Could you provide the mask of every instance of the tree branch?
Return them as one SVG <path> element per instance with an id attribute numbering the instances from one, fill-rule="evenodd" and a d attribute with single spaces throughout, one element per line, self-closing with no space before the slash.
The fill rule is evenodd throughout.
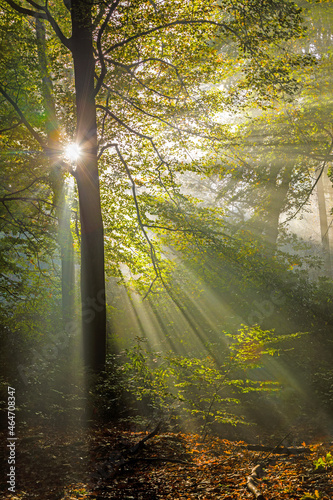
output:
<path id="1" fill-rule="evenodd" d="M 116 121 L 130 132 L 139 137 L 148 140 L 151 144 L 160 162 L 156 170 L 158 173 L 158 177 L 160 184 L 163 188 L 172 202 L 177 206 L 178 206 L 177 202 L 170 193 L 168 189 L 165 185 L 162 179 L 160 169 L 161 165 L 165 165 L 169 173 L 172 183 L 174 180 L 174 176 L 172 171 L 171 171 L 169 163 L 162 157 L 159 151 L 154 142 L 153 138 L 137 131 L 133 129 L 128 125 L 111 112 L 109 109 L 104 106 L 98 105 L 97 108 L 102 109 L 110 116 Z"/>
<path id="2" fill-rule="evenodd" d="M 8 207 L 4 201 L 3 205 L 5 209 L 9 215 L 13 222 L 7 221 L 6 222 L 19 229 L 19 233 L 20 232 L 26 236 L 27 240 L 31 245 L 33 249 L 36 253 L 37 256 L 39 251 L 38 246 L 38 240 L 36 236 L 32 232 L 22 221 L 17 221 L 16 217 L 14 216 Z M 32 238 L 36 240 L 37 242 L 32 241 Z"/>
<path id="3" fill-rule="evenodd" d="M 44 10 L 44 6 L 41 6 L 43 5 L 37 3 L 32 0 L 26 0 L 31 6 L 38 10 Z"/>
<path id="4" fill-rule="evenodd" d="M 10 193 L 4 195 L 3 198 L 6 198 L 10 196 L 16 195 L 22 192 L 27 190 L 35 184 L 36 182 L 44 179 L 43 177 L 39 177 L 37 178 L 36 178 L 27 186 L 14 192 L 10 191 Z"/>
<path id="5" fill-rule="evenodd" d="M 23 114 L 19 107 L 1 86 L 0 87 L 0 92 L 13 107 L 17 113 L 20 117 L 23 124 L 24 124 L 31 134 L 45 151 L 46 145 L 43 139 L 34 129 L 27 120 Z"/>
<path id="6" fill-rule="evenodd" d="M 34 11 L 30 9 L 25 8 L 16 3 L 12 0 L 5 0 L 6 3 L 16 11 L 19 13 L 26 15 L 32 16 L 36 18 L 45 19 L 47 19 L 46 14 L 44 13 Z"/>
<path id="7" fill-rule="evenodd" d="M 7 282 L 9 281 L 10 282 L 10 286 L 12 289 L 9 288 L 9 286 L 5 286 L 4 284 L 0 282 L 0 289 L 4 290 L 5 291 L 10 295 L 16 299 L 14 300 L 23 300 L 22 297 L 18 291 L 17 293 L 14 289 L 13 291 L 14 287 L 19 288 L 21 284 L 22 283 L 18 283 L 7 276 L 1 272 L 0 276 L 0 280 L 1 279 Z"/>
<path id="8" fill-rule="evenodd" d="M 110 148 L 113 147 L 117 146 L 116 145 L 115 143 L 108 143 L 103 146 L 102 146 L 98 155 L 98 159 L 100 159 L 104 152 L 105 151 Z"/>
<path id="9" fill-rule="evenodd" d="M 115 0 L 113 4 L 111 5 L 104 21 L 98 33 L 97 40 L 97 46 L 98 54 L 101 65 L 101 72 L 98 78 L 97 83 L 95 89 L 95 96 L 97 95 L 100 89 L 104 79 L 107 72 L 103 51 L 102 52 L 101 40 L 104 32 L 107 26 L 111 16 L 116 9 L 121 0 Z"/>
<path id="10" fill-rule="evenodd" d="M 296 212 L 284 221 L 283 220 L 282 224 L 285 224 L 294 218 L 301 210 L 306 204 L 309 200 L 309 199 L 320 179 L 323 173 L 326 166 L 327 161 L 328 162 L 333 149 L 333 139 L 329 147 L 325 158 L 320 168 L 320 171 L 315 181 L 309 191 L 307 196 L 305 200 L 296 211 Z"/>
<path id="11" fill-rule="evenodd" d="M 151 259 L 154 269 L 155 273 L 155 277 L 150 286 L 144 297 L 144 299 L 149 295 L 156 280 L 159 278 L 165 287 L 165 284 L 163 278 L 160 271 L 155 249 L 145 229 L 145 227 L 142 221 L 136 191 L 136 185 L 129 169 L 127 163 L 121 153 L 117 144 L 113 144 L 120 160 L 124 166 L 126 172 L 131 184 L 134 202 L 136 210 L 138 223 L 145 238 L 149 246 Z"/>
<path id="12" fill-rule="evenodd" d="M 0 201 L 1 203 L 5 203 L 11 201 L 19 201 L 38 202 L 38 203 L 42 202 L 50 205 L 52 206 L 54 205 L 50 202 L 46 200 L 43 200 L 39 198 L 30 197 L 26 196 L 15 196 L 5 195 L 2 197 L 0 197 Z M 33 205 L 34 207 L 36 206 L 34 205 Z"/>
<path id="13" fill-rule="evenodd" d="M 191 136 L 198 137 L 204 139 L 211 140 L 220 141 L 221 139 L 215 136 L 210 136 L 198 133 L 193 130 L 181 128 L 174 124 L 158 116 L 148 112 L 143 109 L 136 104 L 130 99 L 124 96 L 119 92 L 115 90 L 110 90 L 106 85 L 102 85 L 112 93 L 117 95 L 124 101 L 128 103 L 143 114 L 157 120 L 171 128 L 175 130 L 181 134 L 186 134 Z"/>
<path id="14" fill-rule="evenodd" d="M 148 86 L 139 79 L 130 68 L 131 65 L 126 65 L 110 58 L 105 58 L 105 62 L 106 61 L 125 70 L 128 74 L 130 74 L 133 79 L 139 83 L 142 87 L 146 89 L 150 92 L 156 93 L 158 95 L 166 99 L 171 100 L 175 100 L 179 98 L 177 97 L 169 96 L 158 91 Z"/>
<path id="15" fill-rule="evenodd" d="M 143 139 L 148 140 L 151 144 L 160 162 L 159 166 L 157 168 L 160 183 L 164 188 L 171 200 L 175 203 L 167 188 L 165 187 L 160 174 L 160 170 L 159 170 L 162 165 L 165 165 L 168 170 L 171 179 L 173 180 L 173 174 L 168 163 L 161 155 L 159 151 L 154 142 L 153 138 L 137 131 L 133 129 L 114 114 L 106 107 L 101 105 L 97 105 L 96 107 L 103 110 L 117 122 L 133 134 Z"/>
<path id="16" fill-rule="evenodd" d="M 40 19 L 44 19 L 48 21 L 61 42 L 71 51 L 71 39 L 68 39 L 62 32 L 58 24 L 51 14 L 47 7 L 40 5 L 36 3 L 32 0 L 27 0 L 32 6 L 39 10 L 41 10 L 44 12 L 39 12 L 24 8 L 17 4 L 12 0 L 5 0 L 6 3 L 16 11 L 22 14 L 34 17 Z"/>
<path id="17" fill-rule="evenodd" d="M 187 95 L 189 95 L 186 87 L 180 75 L 177 67 L 173 64 L 161 58 L 155 57 L 150 57 L 129 65 L 128 66 L 129 68 L 138 66 L 146 63 L 151 61 L 155 61 L 160 62 L 160 63 L 170 67 L 174 70 L 181 85 Z"/>
<path id="18" fill-rule="evenodd" d="M 128 125 L 119 118 L 106 107 L 102 105 L 96 105 L 96 108 L 101 109 L 107 114 L 110 116 L 117 122 L 133 134 L 143 139 L 146 139 L 150 141 L 152 140 L 152 138 L 135 130 Z"/>
<path id="19" fill-rule="evenodd" d="M 2 134 L 8 131 L 12 130 L 17 127 L 21 124 L 22 124 L 22 120 L 19 120 L 18 122 L 11 126 L 3 129 L 0 129 L 0 134 Z"/>
<path id="20" fill-rule="evenodd" d="M 101 105 L 97 105 L 96 107 L 103 110 L 117 122 L 133 134 L 143 139 L 144 139 L 148 140 L 151 144 L 159 159 L 163 164 L 167 164 L 167 162 L 163 159 L 154 142 L 152 137 L 149 136 L 141 133 L 142 132 L 137 131 L 131 127 L 119 118 L 107 108 L 106 107 Z"/>
<path id="21" fill-rule="evenodd" d="M 207 24 L 212 25 L 218 27 L 223 27 L 227 29 L 231 32 L 236 35 L 235 31 L 228 26 L 223 23 L 219 23 L 214 21 L 206 20 L 178 20 L 180 21 L 175 21 L 159 26 L 155 27 L 132 36 L 124 40 L 113 45 L 106 50 L 105 55 L 109 54 L 109 53 L 117 48 L 121 47 L 137 39 L 155 32 L 160 31 L 169 27 L 180 25 L 202 25 Z"/>

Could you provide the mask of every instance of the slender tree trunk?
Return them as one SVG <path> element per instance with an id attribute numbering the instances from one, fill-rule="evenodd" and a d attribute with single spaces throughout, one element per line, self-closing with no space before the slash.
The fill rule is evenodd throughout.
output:
<path id="1" fill-rule="evenodd" d="M 72 0 L 71 5 L 72 27 L 72 50 L 74 65 L 76 100 L 76 115 L 77 119 L 76 140 L 81 150 L 76 169 L 76 177 L 78 189 L 81 231 L 81 288 L 83 340 L 85 366 L 97 373 L 104 369 L 105 365 L 106 345 L 106 314 L 104 264 L 104 248 L 103 225 L 101 211 L 97 153 L 97 139 L 96 108 L 94 96 L 94 76 L 95 64 L 93 52 L 91 12 L 92 3 L 86 0 Z"/>
<path id="2" fill-rule="evenodd" d="M 70 225 L 70 211 L 66 199 L 64 176 L 61 170 L 59 155 L 61 148 L 59 140 L 59 126 L 56 113 L 52 83 L 49 73 L 46 51 L 46 44 L 45 27 L 42 21 L 36 18 L 36 29 L 38 56 L 40 69 L 42 78 L 42 88 L 44 107 L 47 119 L 46 123 L 48 143 L 48 148 L 51 164 L 51 170 L 49 178 L 54 195 L 53 201 L 55 206 L 58 223 L 58 241 L 60 248 L 61 257 L 62 309 L 62 314 L 64 326 L 70 321 L 73 316 L 74 308 L 74 261 L 73 240 Z"/>
<path id="3" fill-rule="evenodd" d="M 328 224 L 326 202 L 325 197 L 325 193 L 323 179 L 325 172 L 322 172 L 318 180 L 317 185 L 317 191 L 318 205 L 320 224 L 321 239 L 323 248 L 325 268 L 328 274 L 331 275 L 331 258 L 330 254 L 329 233 L 329 228 Z"/>

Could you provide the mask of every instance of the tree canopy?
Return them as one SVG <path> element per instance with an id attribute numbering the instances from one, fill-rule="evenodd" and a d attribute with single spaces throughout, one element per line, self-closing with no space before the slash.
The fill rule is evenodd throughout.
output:
<path id="1" fill-rule="evenodd" d="M 152 263 L 152 272 L 148 272 L 147 292 L 159 279 L 163 279 L 159 254 L 149 235 L 149 214 L 157 196 L 167 198 L 178 207 L 180 195 L 175 175 L 188 169 L 201 170 L 200 162 L 192 161 L 191 152 L 207 143 L 216 145 L 227 140 L 230 131 L 215 118 L 222 108 L 234 110 L 253 101 L 260 105 L 282 92 L 294 92 L 299 84 L 290 71 L 308 64 L 312 56 L 288 53 L 282 45 L 302 36 L 301 11 L 293 2 L 196 2 L 120 2 L 97 4 L 80 0 L 42 4 L 30 1 L 22 4 L 4 0 L 2 4 L 3 75 L 0 87 L 5 126 L 3 131 L 8 153 L 15 150 L 33 162 L 36 173 L 18 187 L 5 186 L 4 209 L 11 202 L 23 207 L 32 202 L 25 196 L 37 181 L 49 191 L 48 199 L 35 201 L 46 220 L 55 216 L 58 221 L 58 241 L 61 247 L 62 269 L 68 269 L 69 256 L 64 247 L 72 244 L 70 236 L 64 237 L 65 184 L 68 174 L 75 177 L 79 201 L 81 270 L 81 294 L 86 364 L 94 369 L 103 367 L 105 356 L 105 306 L 104 243 L 110 270 L 125 264 L 133 271 L 147 274 L 147 266 L 139 255 L 147 255 Z M 67 143 L 75 141 L 81 152 L 75 162 L 66 162 L 63 155 Z M 231 88 L 229 77 L 236 67 L 239 75 Z M 64 294 L 72 286 L 69 282 L 63 289 L 63 302 L 69 302 L 69 296 Z M 4 40 L 12 41 L 13 51 L 6 51 Z M 14 193 L 20 191 L 20 199 L 14 200 Z M 221 84 L 229 78 L 228 86 Z M 226 43 L 229 50 L 221 50 Z M 98 305 L 91 311 L 91 303 Z"/>

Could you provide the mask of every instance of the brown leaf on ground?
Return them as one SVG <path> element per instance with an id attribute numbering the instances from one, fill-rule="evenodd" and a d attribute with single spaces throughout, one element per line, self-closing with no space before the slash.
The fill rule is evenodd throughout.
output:
<path id="1" fill-rule="evenodd" d="M 306 445 L 311 453 L 284 456 L 246 449 L 243 442 L 233 442 L 211 436 L 203 443 L 199 435 L 169 432 L 157 434 L 145 442 L 138 452 L 133 455 L 133 447 L 148 434 L 109 426 L 102 429 L 95 429 L 85 432 L 51 432 L 44 429 L 32 429 L 17 440 L 16 487 L 15 494 L 8 493 L 5 474 L 1 483 L 1 499 L 38 500 L 106 499 L 127 500 L 250 500 L 255 497 L 246 489 L 247 478 L 256 465 L 264 463 L 264 475 L 256 484 L 266 500 L 279 499 L 283 500 L 311 498 L 321 500 L 331 500 L 333 496 L 333 482 L 331 469 L 315 472 L 313 461 L 333 451 L 332 443 Z"/>

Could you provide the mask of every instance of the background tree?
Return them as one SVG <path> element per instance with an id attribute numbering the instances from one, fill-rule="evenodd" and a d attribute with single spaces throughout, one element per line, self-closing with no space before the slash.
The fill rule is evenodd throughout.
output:
<path id="1" fill-rule="evenodd" d="M 275 252 L 279 234 L 282 238 L 288 222 L 302 214 L 302 210 L 307 208 L 312 194 L 318 190 L 322 240 L 326 250 L 326 262 L 329 258 L 327 210 L 322 192 L 322 180 L 329 168 L 332 156 L 331 107 L 331 78 L 330 74 L 331 58 L 329 43 L 331 9 L 329 4 L 310 4 L 307 37 L 292 43 L 295 54 L 309 50 L 315 58 L 315 65 L 301 68 L 293 72 L 295 80 L 303 83 L 291 101 L 287 98 L 266 102 L 267 110 L 247 108 L 247 117 L 240 113 L 234 119 L 228 114 L 223 119 L 227 122 L 233 121 L 237 123 L 233 139 L 221 151 L 217 162 L 212 168 L 214 187 L 206 183 L 217 203 L 225 207 L 233 219 L 264 236 L 271 249 Z"/>
<path id="2" fill-rule="evenodd" d="M 59 153 L 62 149 L 60 141 L 60 133 L 54 96 L 54 91 L 49 69 L 49 64 L 47 56 L 46 35 L 45 27 L 42 21 L 36 18 L 36 37 L 38 58 L 41 80 L 41 90 L 46 118 L 45 127 L 47 138 L 47 153 L 50 158 L 50 167 L 49 182 L 53 192 L 53 204 L 55 207 L 55 213 L 58 223 L 58 241 L 60 249 L 61 265 L 62 309 L 62 316 L 64 327 L 72 319 L 74 310 L 74 256 L 73 239 L 70 226 L 71 216 L 70 209 L 66 197 L 66 191 L 65 176 L 63 162 L 59 158 Z"/>

